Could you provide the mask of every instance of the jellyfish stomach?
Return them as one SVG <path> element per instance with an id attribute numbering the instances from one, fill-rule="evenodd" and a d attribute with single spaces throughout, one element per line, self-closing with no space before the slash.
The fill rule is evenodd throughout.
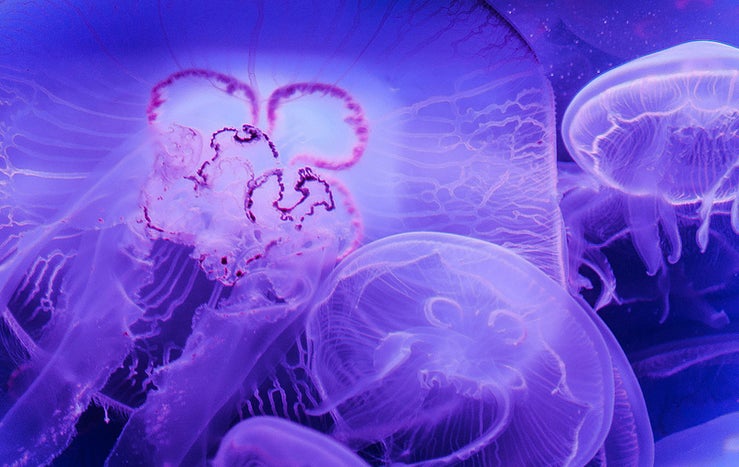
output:
<path id="1" fill-rule="evenodd" d="M 696 96 L 690 103 L 683 106 L 681 112 L 673 116 L 672 121 L 663 130 L 667 142 L 663 157 L 663 180 L 660 187 L 673 204 L 698 204 L 696 212 L 699 216 L 701 224 L 696 236 L 696 242 L 702 251 L 705 252 L 709 236 L 710 219 L 715 205 L 732 202 L 732 212 L 739 211 L 737 204 L 737 186 L 739 186 L 739 171 L 736 170 L 739 165 L 739 113 L 729 107 L 737 105 L 730 92 L 728 102 L 718 106 L 712 102 L 716 97 L 713 93 L 707 96 Z M 735 231 L 739 231 L 739 217 L 734 216 L 732 225 Z"/>

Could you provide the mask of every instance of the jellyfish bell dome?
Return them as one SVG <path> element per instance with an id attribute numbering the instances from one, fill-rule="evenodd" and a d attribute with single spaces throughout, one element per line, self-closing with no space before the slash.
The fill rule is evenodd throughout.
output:
<path id="1" fill-rule="evenodd" d="M 678 206 L 687 206 L 699 216 L 701 224 L 696 240 L 702 251 L 707 247 L 710 218 L 714 205 L 731 203 L 732 223 L 735 231 L 739 232 L 739 209 L 737 193 L 739 180 L 739 93 L 736 84 L 739 73 L 739 49 L 717 42 L 698 41 L 682 44 L 629 62 L 592 81 L 574 98 L 564 115 L 562 126 L 563 140 L 573 159 L 586 171 L 594 175 L 605 185 L 629 194 L 628 217 L 633 241 L 650 274 L 654 274 L 662 264 L 659 236 L 660 223 L 672 248 L 668 260 L 673 264 L 680 258 L 681 248 L 675 211 Z"/>
<path id="2" fill-rule="evenodd" d="M 212 464 L 213 467 L 264 465 L 279 465 L 287 467 L 334 466 L 349 467 L 370 467 L 364 461 L 346 447 L 329 437 L 312 429 L 290 421 L 271 416 L 259 416 L 242 421 L 229 430 L 221 442 L 218 452 Z"/>
<path id="3" fill-rule="evenodd" d="M 453 234 L 418 232 L 390 236 L 359 248 L 334 269 L 317 296 L 307 324 L 307 339 L 311 355 L 311 371 L 322 399 L 315 415 L 330 414 L 336 423 L 332 435 L 359 452 L 383 464 L 444 465 L 464 461 L 471 465 L 584 465 L 601 446 L 609 428 L 613 411 L 614 385 L 611 356 L 592 318 L 562 287 L 517 254 L 501 246 Z"/>

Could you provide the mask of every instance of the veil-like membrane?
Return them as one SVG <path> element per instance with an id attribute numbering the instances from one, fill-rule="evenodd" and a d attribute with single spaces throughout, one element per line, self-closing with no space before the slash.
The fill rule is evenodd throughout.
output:
<path id="1" fill-rule="evenodd" d="M 200 462 L 213 455 L 243 389 L 261 385 L 301 333 L 302 320 L 319 282 L 334 264 L 365 243 L 400 232 L 423 230 L 461 234 L 505 245 L 563 283 L 563 235 L 556 194 L 553 96 L 528 46 L 496 12 L 482 2 L 340 2 L 320 5 L 307 2 L 133 2 L 122 5 L 79 0 L 71 2 L 5 2 L 1 5 L 0 108 L 0 289 L 4 354 L 0 434 L 3 462 L 31 465 L 49 462 L 75 440 L 75 425 L 92 401 L 128 423 L 109 459 L 135 463 Z"/>

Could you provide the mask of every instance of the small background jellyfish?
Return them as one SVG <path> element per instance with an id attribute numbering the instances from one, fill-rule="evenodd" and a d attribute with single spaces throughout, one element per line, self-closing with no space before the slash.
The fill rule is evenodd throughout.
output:
<path id="1" fill-rule="evenodd" d="M 641 58 L 609 72 L 592 82 L 577 95 L 566 112 L 562 125 L 565 142 L 575 161 L 604 185 L 627 193 L 627 216 L 632 239 L 650 274 L 655 274 L 662 265 L 662 255 L 659 246 L 659 227 L 663 229 L 671 248 L 668 260 L 674 264 L 681 256 L 676 210 L 694 208 L 701 221 L 696 240 L 702 251 L 707 247 L 710 220 L 714 205 L 730 203 L 735 232 L 739 230 L 739 208 L 737 160 L 739 152 L 739 96 L 735 95 L 734 84 L 738 76 L 739 50 L 723 44 L 705 41 L 687 43 Z"/>
<path id="2" fill-rule="evenodd" d="M 672 266 L 681 259 L 684 246 L 692 249 L 692 242 L 683 242 L 684 234 L 697 224 L 695 241 L 701 253 L 705 253 L 711 236 L 710 223 L 712 214 L 728 214 L 735 232 L 737 203 L 735 167 L 739 141 L 737 103 L 732 84 L 738 75 L 734 67 L 739 56 L 735 48 L 711 42 L 696 42 L 682 45 L 639 59 L 604 75 L 586 87 L 573 101 L 565 116 L 563 127 L 565 142 L 576 161 L 591 177 L 571 172 L 563 177 L 560 187 L 564 194 L 562 203 L 570 244 L 570 287 L 574 290 L 591 285 L 578 279 L 580 265 L 584 264 L 600 278 L 601 288 L 595 307 L 600 308 L 613 300 L 617 303 L 648 298 L 641 293 L 661 295 L 660 323 L 669 315 L 671 290 L 680 295 L 676 305 L 691 308 L 692 317 L 714 327 L 726 326 L 728 319 L 723 310 L 713 310 L 700 296 L 725 288 L 726 271 L 718 270 L 718 280 L 711 284 L 686 275 L 687 261 L 669 268 L 663 258 L 663 249 Z M 617 289 L 614 267 L 603 251 L 628 235 L 649 276 L 658 275 L 644 291 L 629 290 L 629 283 L 620 282 Z M 720 229 L 712 234 L 719 235 L 724 248 L 736 243 L 735 235 Z"/>
<path id="3" fill-rule="evenodd" d="M 709 42 L 698 42 L 678 46 L 633 62 L 592 82 L 573 102 L 563 121 L 564 138 L 575 159 L 589 174 L 561 168 L 562 209 L 568 231 L 571 290 L 586 289 L 585 294 L 609 324 L 632 359 L 649 352 L 655 361 L 676 362 L 667 353 L 690 355 L 691 337 L 732 335 L 736 332 L 735 313 L 738 239 L 732 213 L 736 208 L 737 115 L 733 84 L 737 76 L 735 64 L 736 48 Z M 734 382 L 724 386 L 727 391 L 710 396 L 710 404 L 698 397 L 685 395 L 694 392 L 706 393 L 696 382 L 722 378 L 723 372 L 717 365 L 702 365 L 699 376 L 662 378 L 658 372 L 646 375 L 637 369 L 657 438 L 735 409 L 736 391 Z M 589 144 L 570 131 L 578 124 L 592 138 Z M 665 416 L 665 407 L 678 398 L 683 409 Z M 651 74 L 636 84 L 636 76 L 652 67 Z M 612 102 L 596 102 L 598 94 Z M 675 85 L 667 84 L 679 75 Z"/>
<path id="4" fill-rule="evenodd" d="M 722 465 L 729 466 L 737 464 L 739 457 L 739 415 L 736 411 L 716 418 L 710 421 L 669 436 L 657 443 L 657 465 Z"/>
<path id="5" fill-rule="evenodd" d="M 692 40 L 713 40 L 735 46 L 739 45 L 737 33 L 737 6 L 730 0 L 698 1 L 659 0 L 647 3 L 635 1 L 601 2 L 596 5 L 577 0 L 539 1 L 524 2 L 488 0 L 491 5 L 517 28 L 537 55 L 555 92 L 557 121 L 561 122 L 565 110 L 578 91 L 598 75 L 627 61 Z M 558 159 L 565 162 L 571 160 L 558 131 L 557 135 Z"/>

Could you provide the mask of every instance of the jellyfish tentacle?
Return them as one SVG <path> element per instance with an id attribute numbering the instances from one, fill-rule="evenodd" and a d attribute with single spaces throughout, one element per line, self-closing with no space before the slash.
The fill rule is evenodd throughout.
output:
<path id="1" fill-rule="evenodd" d="M 656 202 L 655 198 L 648 196 L 630 196 L 627 201 L 627 213 L 631 236 L 634 246 L 645 265 L 647 274 L 653 277 L 664 265 L 660 241 L 657 212 Z"/>
<path id="2" fill-rule="evenodd" d="M 699 227 L 696 233 L 696 242 L 700 249 L 701 253 L 705 253 L 708 246 L 711 215 L 714 201 L 712 195 L 708 195 L 701 202 L 698 212 L 700 223 Z"/>
<path id="3" fill-rule="evenodd" d="M 478 437 L 472 440 L 467 444 L 460 447 L 453 453 L 433 459 L 433 464 L 442 465 L 452 464 L 467 460 L 474 455 L 488 448 L 505 430 L 510 424 L 513 414 L 513 406 L 511 398 L 508 391 L 492 381 L 483 383 L 476 383 L 480 390 L 479 400 L 495 400 L 497 406 L 502 409 L 502 413 L 496 413 L 492 424 Z M 430 463 L 427 461 L 408 464 L 411 465 L 424 466 Z"/>
<path id="4" fill-rule="evenodd" d="M 616 292 L 616 278 L 612 267 L 606 255 L 598 248 L 592 248 L 587 251 L 583 258 L 583 264 L 590 268 L 598 277 L 601 289 L 594 305 L 594 310 L 599 310 L 615 300 L 617 303 L 620 299 Z"/>
<path id="5" fill-rule="evenodd" d="M 663 324 L 669 316 L 670 308 L 670 300 L 669 302 L 671 286 L 670 275 L 666 268 L 660 270 L 657 280 L 658 285 L 657 287 L 661 292 L 661 306 L 662 310 L 659 319 L 659 323 Z"/>
<path id="6" fill-rule="evenodd" d="M 682 242 L 679 229 L 678 221 L 675 208 L 663 199 L 657 201 L 659 223 L 662 227 L 670 247 L 669 254 L 667 258 L 670 264 L 674 264 L 679 261 L 682 255 Z"/>

